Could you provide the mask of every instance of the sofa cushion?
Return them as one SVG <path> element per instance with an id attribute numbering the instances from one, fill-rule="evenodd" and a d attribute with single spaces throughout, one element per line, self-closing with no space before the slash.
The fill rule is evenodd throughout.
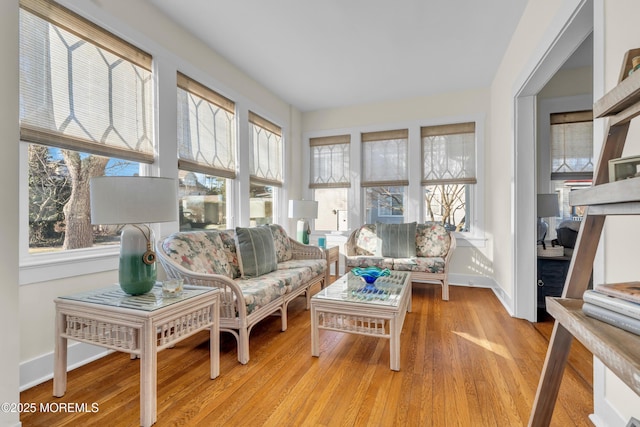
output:
<path id="1" fill-rule="evenodd" d="M 304 267 L 309 269 L 312 273 L 311 278 L 325 273 L 327 266 L 327 262 L 323 259 L 294 259 L 287 261 L 278 263 L 278 270 L 282 270 L 295 269 Z"/>
<path id="2" fill-rule="evenodd" d="M 240 287 L 247 307 L 247 314 L 250 314 L 256 310 L 282 297 L 286 292 L 286 284 L 284 280 L 273 273 L 268 274 L 257 277 L 242 279 L 235 279 Z"/>
<path id="3" fill-rule="evenodd" d="M 191 231 L 175 233 L 168 237 L 162 242 L 163 250 L 172 259 L 188 270 L 198 273 L 213 274 L 221 274 L 233 279 L 233 272 L 227 258 L 226 252 L 219 233 L 215 231 Z"/>
<path id="4" fill-rule="evenodd" d="M 268 226 L 260 226 L 249 228 L 237 227 L 235 236 L 239 262 L 241 277 L 245 278 L 250 277 L 256 277 L 268 273 L 277 269 L 277 261 L 272 233 Z"/>
<path id="5" fill-rule="evenodd" d="M 400 258 L 412 257 L 416 255 L 416 222 L 410 223 L 394 224 L 376 223 L 376 233 L 381 242 L 381 255 L 385 257 Z"/>
<path id="6" fill-rule="evenodd" d="M 410 271 L 436 273 L 444 273 L 445 269 L 445 260 L 441 257 L 414 257 L 412 258 L 397 258 L 393 260 L 393 270 L 400 271 Z"/>
<path id="7" fill-rule="evenodd" d="M 420 224 L 417 226 L 416 237 L 416 256 L 421 257 L 445 257 L 449 250 L 451 242 L 451 240 L 449 233 L 442 224 L 430 222 L 431 223 Z"/>
<path id="8" fill-rule="evenodd" d="M 279 263 L 291 260 L 293 255 L 292 254 L 291 242 L 285 230 L 280 225 L 276 224 L 270 224 L 269 226 L 274 240 L 274 244 L 277 257 L 277 262 Z"/>
<path id="9" fill-rule="evenodd" d="M 375 266 L 381 268 L 386 268 L 393 269 L 393 258 L 389 258 L 373 256 L 350 256 L 346 258 L 346 266 L 351 268 L 356 267 L 366 267 Z"/>

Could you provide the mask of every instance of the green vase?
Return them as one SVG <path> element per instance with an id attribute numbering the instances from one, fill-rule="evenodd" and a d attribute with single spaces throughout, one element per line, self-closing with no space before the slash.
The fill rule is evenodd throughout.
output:
<path id="1" fill-rule="evenodd" d="M 142 225 L 128 225 L 123 228 L 121 235 L 121 242 L 119 264 L 119 282 L 122 289 L 125 293 L 132 295 L 139 295 L 149 292 L 153 287 L 156 281 L 157 275 L 157 268 L 155 260 L 155 254 L 152 250 L 155 244 L 152 230 L 148 226 Z"/>
<path id="2" fill-rule="evenodd" d="M 143 261 L 143 254 L 120 255 L 119 280 L 120 286 L 125 293 L 132 295 L 139 295 L 149 292 L 153 287 L 156 281 L 157 275 L 157 270 L 156 263 L 146 265 Z"/>

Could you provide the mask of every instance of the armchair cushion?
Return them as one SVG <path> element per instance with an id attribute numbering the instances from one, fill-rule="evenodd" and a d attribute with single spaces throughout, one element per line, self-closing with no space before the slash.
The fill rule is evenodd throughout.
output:
<path id="1" fill-rule="evenodd" d="M 246 278 L 259 276 L 273 271 L 277 269 L 277 261 L 274 242 L 270 228 L 263 226 L 259 227 L 246 228 L 236 227 L 236 243 L 239 254 L 238 258 L 240 267 L 241 277 Z"/>

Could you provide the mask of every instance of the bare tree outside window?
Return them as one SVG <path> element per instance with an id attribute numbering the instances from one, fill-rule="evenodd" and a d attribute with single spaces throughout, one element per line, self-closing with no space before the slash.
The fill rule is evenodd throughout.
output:
<path id="1" fill-rule="evenodd" d="M 438 222 L 444 225 L 448 230 L 461 232 L 468 231 L 468 225 L 466 224 L 467 212 L 466 196 L 467 192 L 467 184 L 442 184 L 440 185 L 425 186 L 425 216 L 427 221 Z"/>

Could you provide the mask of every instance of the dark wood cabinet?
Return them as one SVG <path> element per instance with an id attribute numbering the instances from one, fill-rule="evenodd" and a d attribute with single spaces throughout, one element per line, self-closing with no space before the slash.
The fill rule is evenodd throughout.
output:
<path id="1" fill-rule="evenodd" d="M 559 257 L 537 257 L 537 303 L 538 309 L 546 309 L 545 296 L 551 296 L 557 297 L 561 296 L 570 265 L 571 257 L 565 256 Z"/>

